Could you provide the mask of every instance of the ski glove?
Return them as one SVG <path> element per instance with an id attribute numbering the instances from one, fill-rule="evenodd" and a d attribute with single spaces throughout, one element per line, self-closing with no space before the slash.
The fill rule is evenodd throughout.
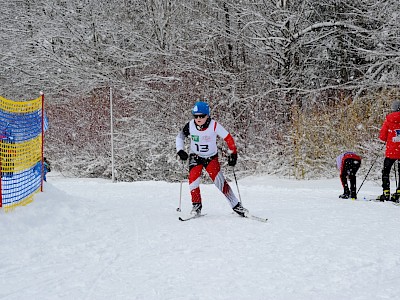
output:
<path id="1" fill-rule="evenodd" d="M 183 150 L 179 150 L 177 153 L 177 154 L 180 158 L 180 159 L 184 161 L 188 159 L 188 154 Z"/>
<path id="2" fill-rule="evenodd" d="M 237 161 L 237 153 L 233 153 L 229 155 L 228 158 L 228 165 L 231 166 L 235 166 Z"/>

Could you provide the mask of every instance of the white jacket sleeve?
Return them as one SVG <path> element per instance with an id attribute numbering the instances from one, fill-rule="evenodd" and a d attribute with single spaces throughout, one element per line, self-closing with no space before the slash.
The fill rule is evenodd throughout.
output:
<path id="1" fill-rule="evenodd" d="M 189 121 L 184 127 L 182 131 L 180 131 L 176 137 L 176 151 L 179 152 L 180 150 L 184 150 L 184 142 L 185 138 L 189 136 L 190 132 L 189 125 Z"/>
<path id="2" fill-rule="evenodd" d="M 183 132 L 184 131 L 180 131 L 176 137 L 176 152 L 179 152 L 180 150 L 184 150 L 184 142 L 185 136 Z"/>

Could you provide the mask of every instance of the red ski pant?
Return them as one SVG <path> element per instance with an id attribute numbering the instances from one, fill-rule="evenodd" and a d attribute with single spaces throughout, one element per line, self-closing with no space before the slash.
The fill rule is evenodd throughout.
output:
<path id="1" fill-rule="evenodd" d="M 232 207 L 236 206 L 239 202 L 225 178 L 221 170 L 219 161 L 218 160 L 218 155 L 210 158 L 203 158 L 196 155 L 191 154 L 189 164 L 189 185 L 192 201 L 192 203 L 201 203 L 202 200 L 199 186 L 203 168 L 205 169 L 214 183 L 217 188 L 223 193 Z"/>

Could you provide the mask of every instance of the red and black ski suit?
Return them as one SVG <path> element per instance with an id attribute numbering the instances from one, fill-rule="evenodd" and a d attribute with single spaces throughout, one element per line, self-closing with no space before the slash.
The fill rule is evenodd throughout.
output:
<path id="1" fill-rule="evenodd" d="M 389 176 L 392 166 L 396 160 L 400 160 L 400 112 L 396 111 L 398 112 L 393 112 L 387 115 L 385 120 L 381 128 L 379 137 L 382 141 L 386 142 L 386 149 L 383 169 L 382 172 L 382 186 L 383 190 L 390 190 L 390 176 Z M 399 179 L 400 177 L 400 166 L 398 161 L 398 165 Z M 400 188 L 400 181 L 396 189 L 399 190 Z"/>

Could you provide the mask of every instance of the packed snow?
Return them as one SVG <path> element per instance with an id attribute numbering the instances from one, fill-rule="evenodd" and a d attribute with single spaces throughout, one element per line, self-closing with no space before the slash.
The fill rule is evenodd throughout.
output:
<path id="1" fill-rule="evenodd" d="M 205 217 L 183 222 L 177 218 L 188 214 L 191 207 L 187 182 L 183 183 L 182 212 L 178 213 L 180 183 L 151 182 L 113 183 L 108 180 L 66 178 L 58 174 L 50 173 L 43 193 L 38 194 L 30 205 L 17 208 L 12 213 L 0 213 L 0 232 L 2 239 L 0 250 L 0 300 L 39 299 L 134 299 L 147 300 L 260 299 L 287 300 L 400 299 L 400 208 L 388 202 L 383 203 L 363 201 L 381 193 L 380 182 L 366 181 L 359 194 L 360 201 L 337 198 L 342 192 L 339 178 L 322 180 L 299 181 L 268 176 L 248 177 L 237 181 L 243 205 L 255 215 L 269 218 L 267 223 L 242 218 L 232 213 L 227 201 L 212 184 L 201 184 Z M 234 180 L 231 185 L 237 195 L 238 190 Z"/>

